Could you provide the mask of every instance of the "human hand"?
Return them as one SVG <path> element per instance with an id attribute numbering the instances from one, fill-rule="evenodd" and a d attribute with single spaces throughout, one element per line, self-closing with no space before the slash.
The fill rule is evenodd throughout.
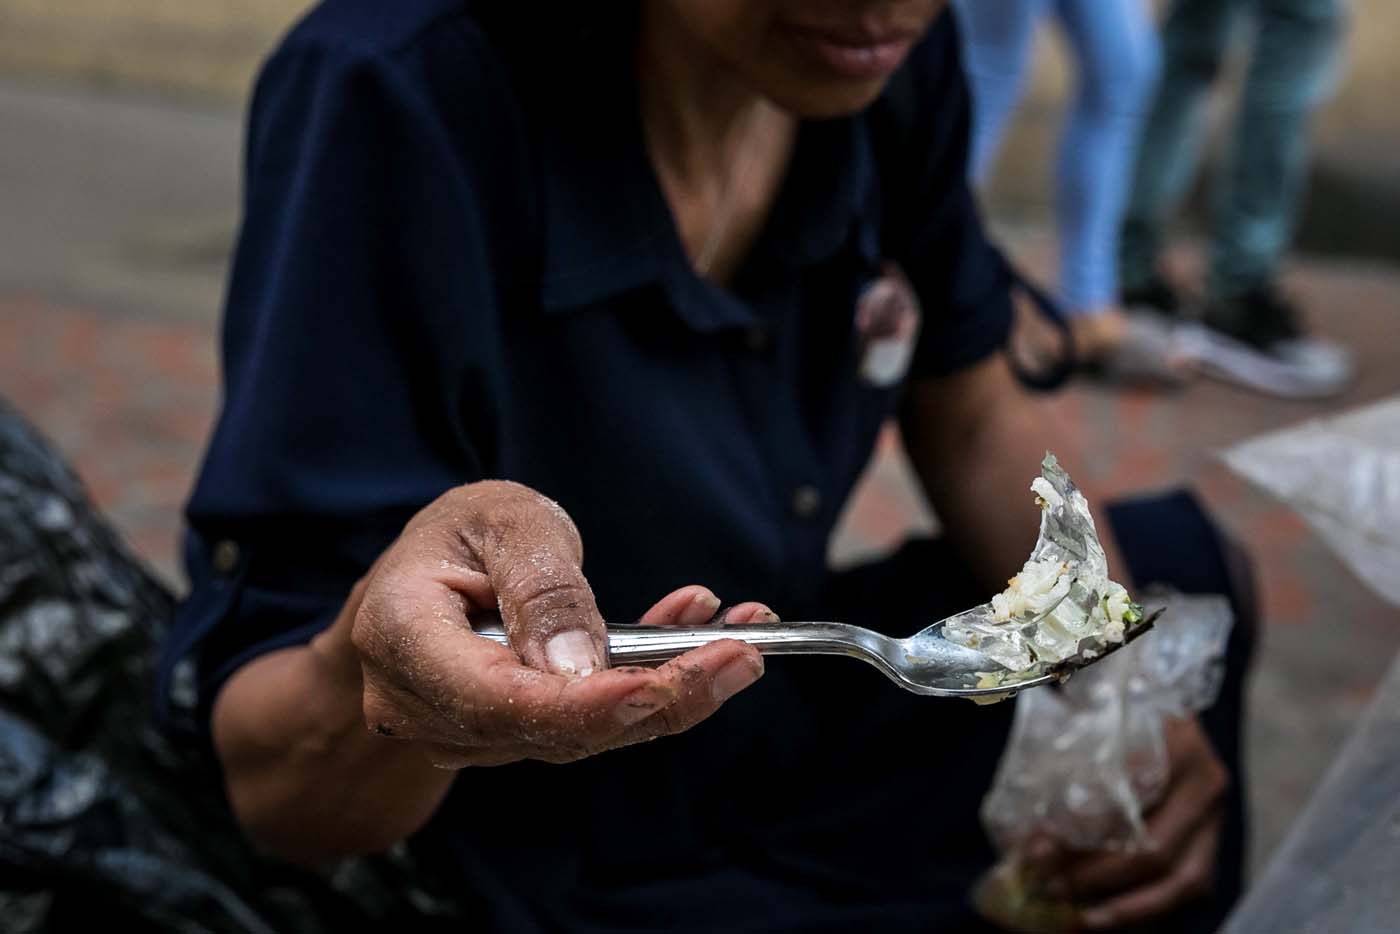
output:
<path id="1" fill-rule="evenodd" d="M 1165 796 L 1147 817 L 1147 832 L 1154 846 L 1135 852 L 1073 853 L 1059 848 L 1045 837 L 1032 842 L 1026 864 L 1027 874 L 1045 880 L 1042 889 L 1049 897 L 1070 898 L 1079 907 L 1077 924 L 1087 930 L 1107 930 L 1148 921 L 1188 902 L 1208 895 L 1213 883 L 1217 848 L 1221 831 L 1224 794 L 1229 784 L 1229 776 L 1195 717 L 1168 720 L 1164 725 L 1169 771 Z"/>
<path id="2" fill-rule="evenodd" d="M 606 629 L 582 570 L 582 545 L 573 523 L 557 504 L 519 484 L 486 480 L 450 491 L 416 515 L 367 576 L 350 635 L 363 672 L 363 706 L 367 725 L 377 733 L 418 743 L 435 763 L 445 768 L 502 764 L 526 758 L 561 763 L 691 728 L 762 674 L 763 660 L 754 648 L 736 640 L 717 641 L 656 667 L 607 669 Z M 709 621 L 721 603 L 707 588 L 689 585 L 662 598 L 639 621 L 649 625 L 696 625 Z M 509 648 L 473 633 L 468 620 L 499 613 L 510 643 Z M 727 611 L 725 622 L 765 622 L 777 619 L 763 604 L 744 603 Z"/>

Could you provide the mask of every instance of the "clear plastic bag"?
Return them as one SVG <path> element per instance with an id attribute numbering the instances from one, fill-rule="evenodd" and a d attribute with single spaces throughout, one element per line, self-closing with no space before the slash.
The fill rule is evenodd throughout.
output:
<path id="1" fill-rule="evenodd" d="M 1234 470 L 1295 509 L 1359 578 L 1393 606 L 1400 606 L 1400 398 L 1394 398 L 1335 417 L 1312 420 L 1238 444 L 1224 452 L 1223 459 Z"/>
<path id="2" fill-rule="evenodd" d="M 1026 846 L 1034 836 L 1046 835 L 1074 850 L 1128 850 L 1149 845 L 1142 816 L 1160 799 L 1168 779 L 1163 717 L 1181 717 L 1208 707 L 1216 698 L 1223 675 L 1225 644 L 1234 618 L 1224 596 L 1194 596 L 1157 592 L 1146 599 L 1150 611 L 1162 605 L 1168 609 L 1155 629 L 1127 647 L 1077 674 L 1060 688 L 1029 691 L 1019 696 L 1013 726 L 992 787 L 982 802 L 982 821 L 1003 858 L 980 882 L 973 897 L 984 914 L 1013 931 L 1044 932 L 1067 930 L 1075 917 L 1072 906 L 1038 897 L 1019 869 Z"/>

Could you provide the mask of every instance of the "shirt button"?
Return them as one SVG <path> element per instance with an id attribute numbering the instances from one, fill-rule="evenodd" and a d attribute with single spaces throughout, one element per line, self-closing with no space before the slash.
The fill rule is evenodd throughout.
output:
<path id="1" fill-rule="evenodd" d="M 770 331 L 767 327 L 756 325 L 746 329 L 744 341 L 747 349 L 756 353 L 765 351 L 771 346 L 772 340 Z"/>
<path id="2" fill-rule="evenodd" d="M 230 540 L 222 540 L 217 542 L 213 550 L 211 561 L 213 569 L 217 574 L 226 576 L 232 573 L 237 566 L 240 558 L 240 550 L 238 545 Z"/>
<path id="3" fill-rule="evenodd" d="M 794 514 L 799 518 L 808 519 L 816 516 L 820 510 L 822 502 L 821 492 L 815 487 L 810 485 L 804 485 L 798 487 L 794 490 L 791 503 Z"/>

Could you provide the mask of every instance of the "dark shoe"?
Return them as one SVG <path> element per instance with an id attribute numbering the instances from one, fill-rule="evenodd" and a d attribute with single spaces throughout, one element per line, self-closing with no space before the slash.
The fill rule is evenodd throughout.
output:
<path id="1" fill-rule="evenodd" d="M 1349 385 L 1356 371 L 1352 353 L 1338 344 L 1306 336 L 1296 305 L 1271 285 L 1226 299 L 1213 301 L 1204 308 L 1201 324 L 1187 330 L 1186 352 L 1196 367 L 1208 375 L 1265 393 L 1288 398 L 1320 398 L 1338 393 Z"/>
<path id="2" fill-rule="evenodd" d="M 1212 301 L 1203 308 L 1202 320 L 1205 325 L 1223 334 L 1267 353 L 1272 346 L 1281 341 L 1302 339 L 1304 335 L 1297 306 L 1293 301 L 1272 285 L 1268 284 L 1238 295 Z"/>
<path id="3" fill-rule="evenodd" d="M 1184 303 L 1178 291 L 1162 277 L 1156 276 L 1136 287 L 1124 290 L 1120 300 L 1124 309 L 1131 312 L 1147 312 L 1162 316 L 1177 317 L 1181 315 Z"/>

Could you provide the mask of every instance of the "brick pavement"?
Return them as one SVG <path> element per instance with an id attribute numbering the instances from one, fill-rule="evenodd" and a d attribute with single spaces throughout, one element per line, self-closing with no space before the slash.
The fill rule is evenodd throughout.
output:
<path id="1" fill-rule="evenodd" d="M 57 302 L 32 294 L 0 295 L 0 392 L 43 429 L 72 459 L 97 503 L 110 516 L 139 554 L 148 559 L 167 580 L 176 581 L 176 540 L 180 510 L 207 435 L 216 402 L 216 359 L 212 327 L 200 322 L 150 321 Z"/>

